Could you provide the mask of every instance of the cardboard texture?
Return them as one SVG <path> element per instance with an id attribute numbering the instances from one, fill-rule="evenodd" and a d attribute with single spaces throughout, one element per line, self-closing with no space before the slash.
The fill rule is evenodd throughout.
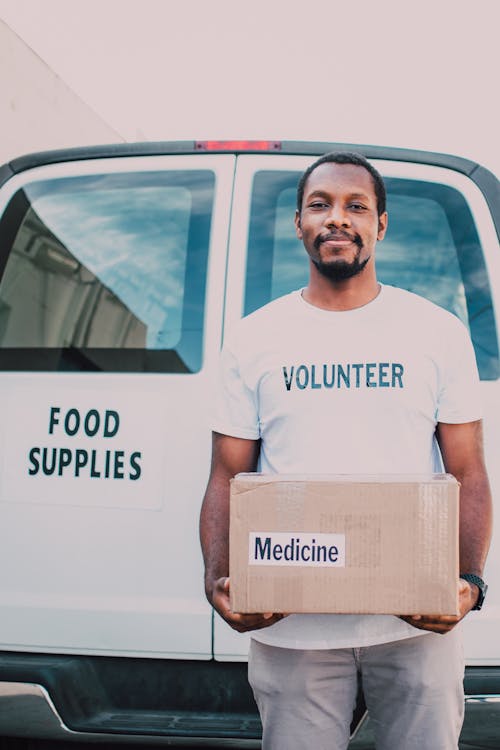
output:
<path id="1" fill-rule="evenodd" d="M 236 612 L 427 614 L 458 614 L 457 582 L 459 571 L 458 536 L 459 510 L 459 484 L 452 475 L 438 474 L 427 476 L 293 476 L 256 474 L 238 474 L 231 482 L 230 549 L 231 609 Z"/>

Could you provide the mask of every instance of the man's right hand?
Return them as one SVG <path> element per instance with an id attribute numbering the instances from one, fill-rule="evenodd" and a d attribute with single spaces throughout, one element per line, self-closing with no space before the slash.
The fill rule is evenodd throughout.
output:
<path id="1" fill-rule="evenodd" d="M 219 614 L 231 627 L 239 632 L 246 632 L 267 627 L 282 619 L 287 615 L 279 613 L 239 614 L 232 612 L 230 608 L 229 593 L 230 581 L 228 577 L 223 577 L 215 581 L 210 599 L 214 608 Z"/>

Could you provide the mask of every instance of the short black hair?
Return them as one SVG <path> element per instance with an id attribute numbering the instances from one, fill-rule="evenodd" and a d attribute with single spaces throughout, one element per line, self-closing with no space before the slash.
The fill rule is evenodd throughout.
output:
<path id="1" fill-rule="evenodd" d="M 307 168 L 300 178 L 297 189 L 297 210 L 300 212 L 302 208 L 303 196 L 306 183 L 311 173 L 320 165 L 326 163 L 349 164 L 363 167 L 369 172 L 372 178 L 377 202 L 377 209 L 379 217 L 386 209 L 386 191 L 383 179 L 379 172 L 375 169 L 365 157 L 358 153 L 346 151 L 335 151 L 323 155 Z"/>

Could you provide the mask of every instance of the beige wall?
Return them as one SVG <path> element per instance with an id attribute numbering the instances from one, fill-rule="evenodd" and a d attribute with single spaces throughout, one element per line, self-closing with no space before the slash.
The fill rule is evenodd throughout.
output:
<path id="1" fill-rule="evenodd" d="M 0 19 L 0 120 L 1 126 L 0 149 L 0 165 L 16 156 L 36 151 L 73 146 L 119 142 L 125 140 L 95 112 L 83 102 L 45 62 L 40 58 Z"/>

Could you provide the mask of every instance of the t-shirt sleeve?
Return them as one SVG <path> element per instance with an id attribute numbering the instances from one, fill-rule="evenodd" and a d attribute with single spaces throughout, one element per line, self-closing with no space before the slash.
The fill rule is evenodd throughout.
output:
<path id="1" fill-rule="evenodd" d="M 222 434 L 253 440 L 259 439 L 260 435 L 258 412 L 255 395 L 244 380 L 237 357 L 229 347 L 224 348 L 220 356 L 218 376 L 215 386 L 214 411 L 212 422 L 212 429 Z"/>
<path id="2" fill-rule="evenodd" d="M 438 400 L 437 421 L 443 423 L 458 424 L 482 419 L 482 409 L 479 377 L 474 350 L 468 331 L 458 319 L 454 319 L 454 325 L 450 327 L 444 346 L 445 357 L 444 372 L 442 377 Z"/>

